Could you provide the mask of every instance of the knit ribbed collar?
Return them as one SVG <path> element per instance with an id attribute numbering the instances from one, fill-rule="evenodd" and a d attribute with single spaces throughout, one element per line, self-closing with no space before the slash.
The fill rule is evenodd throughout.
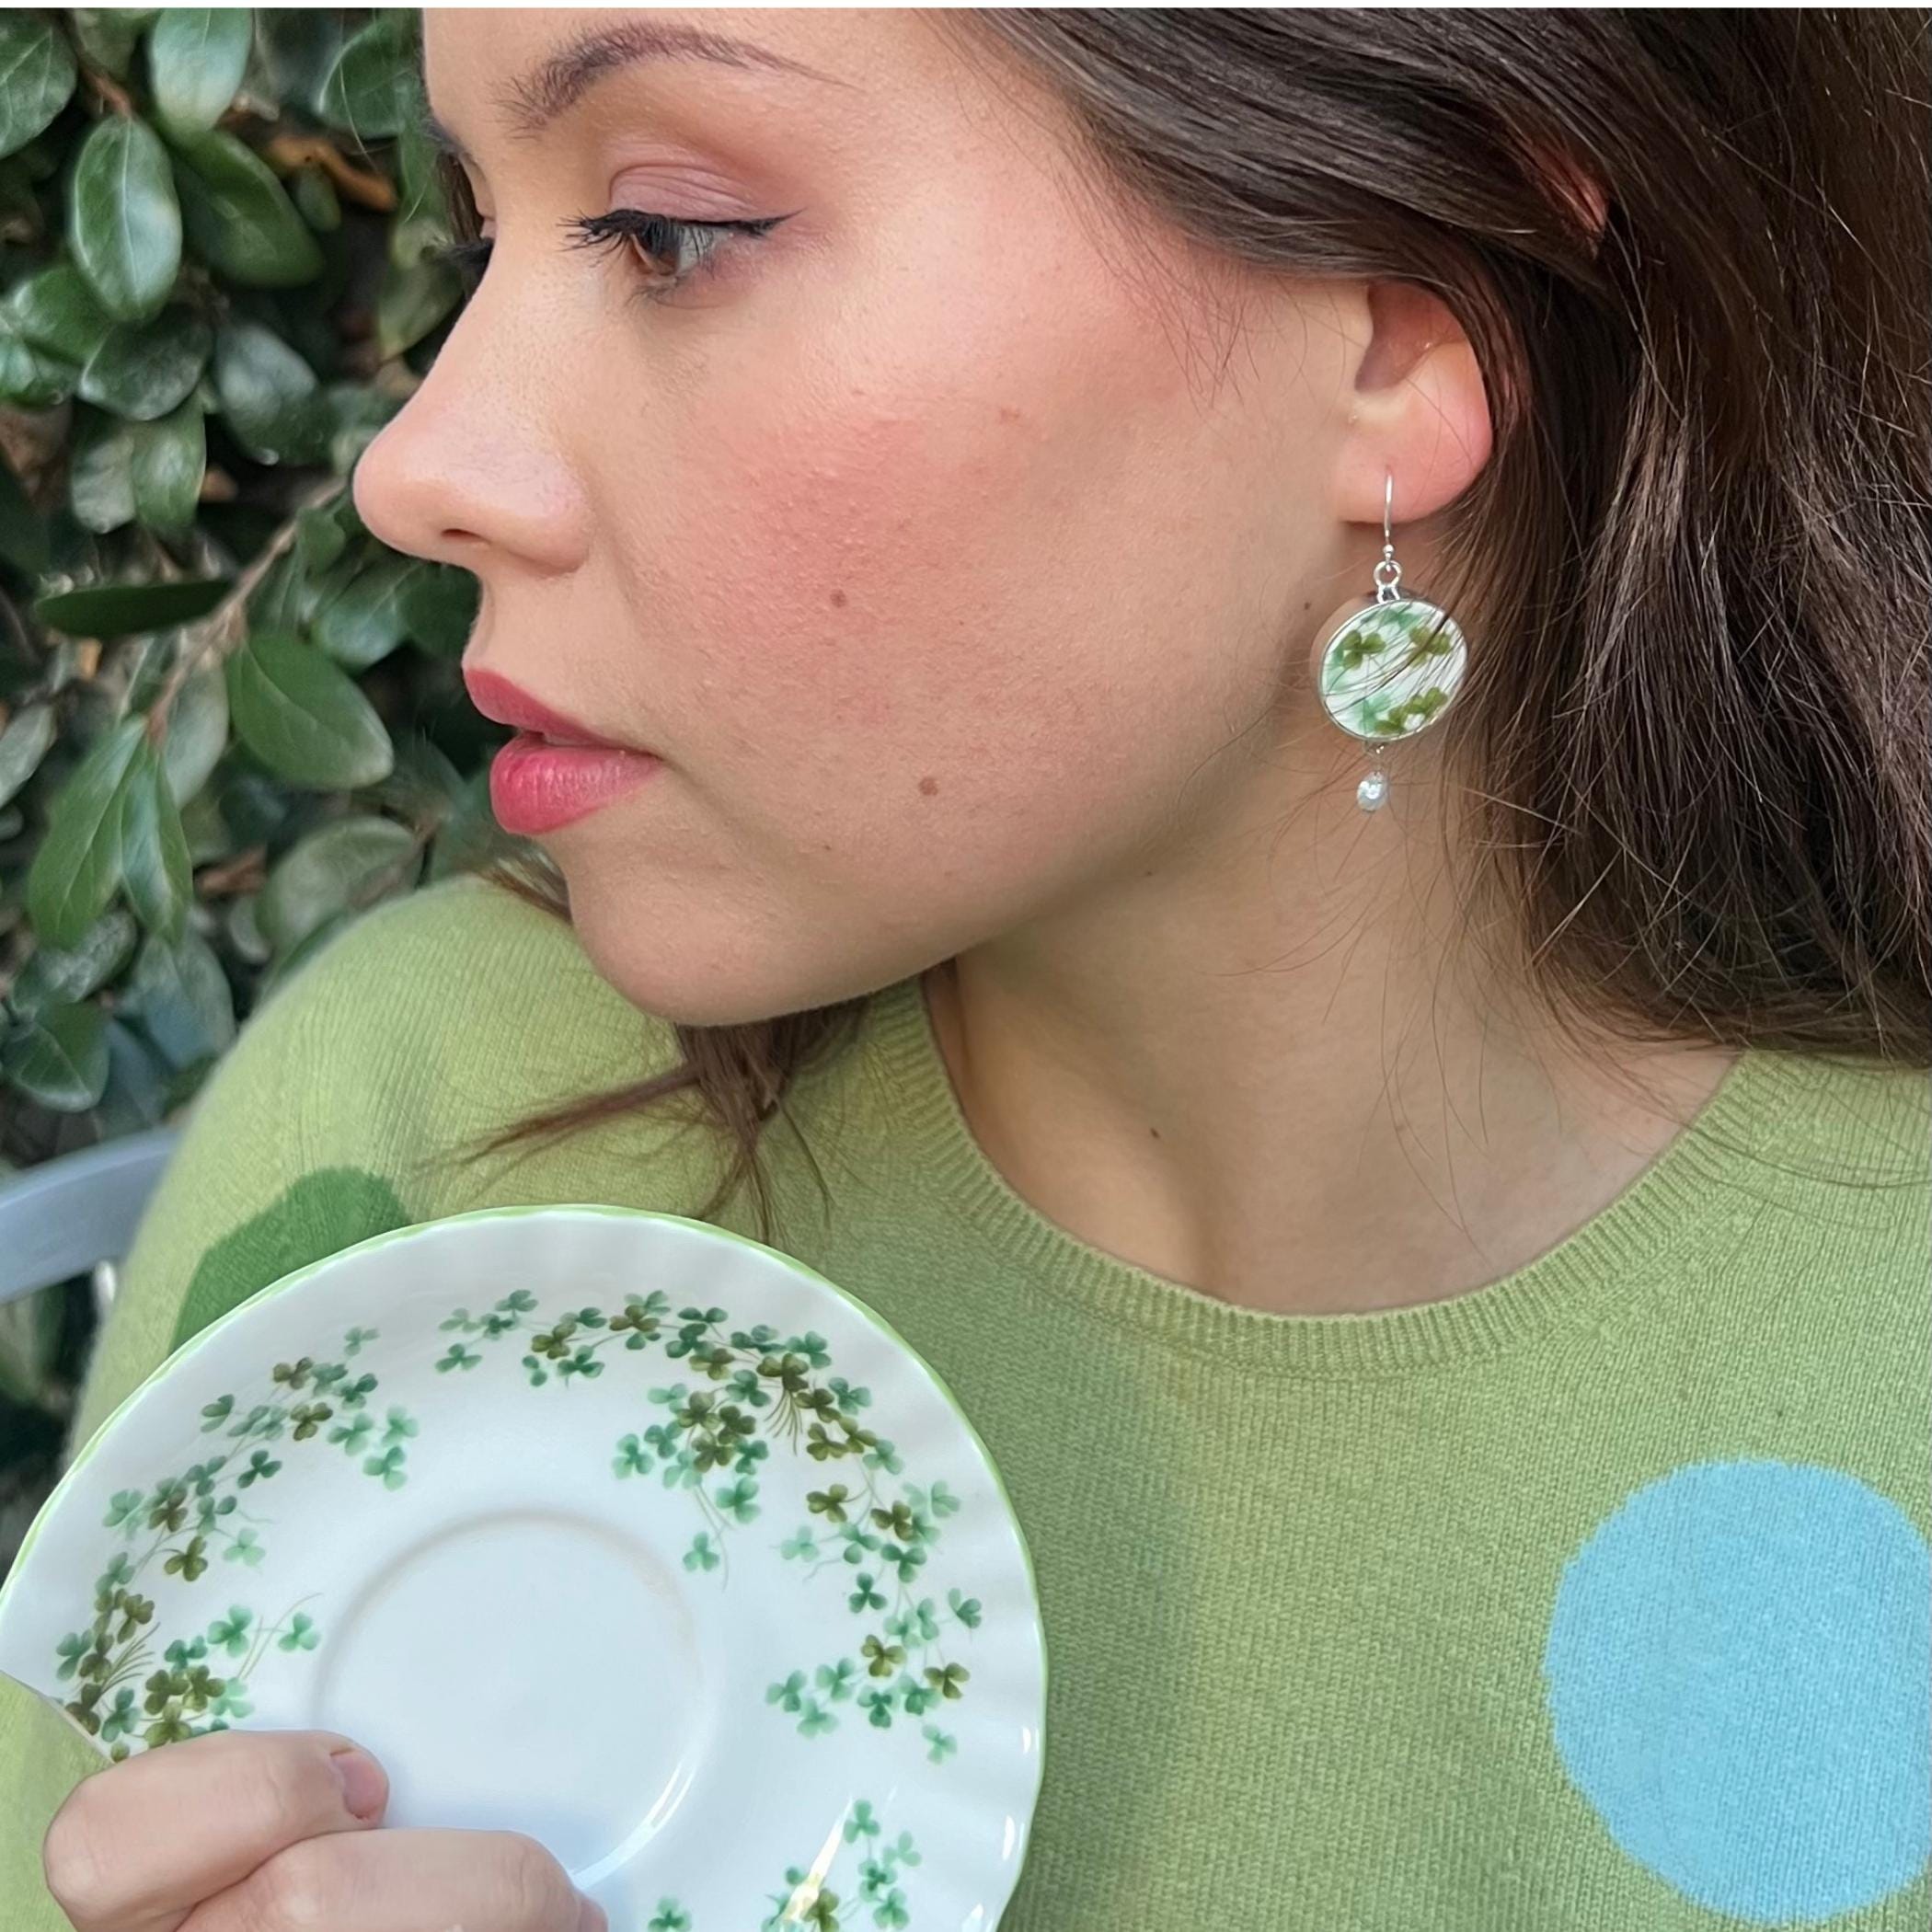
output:
<path id="1" fill-rule="evenodd" d="M 1098 1319 L 1135 1328 L 1180 1352 L 1287 1376 L 1369 1379 L 1484 1361 L 1564 1330 L 1610 1325 L 1655 1305 L 1655 1290 L 1680 1275 L 1692 1287 L 1698 1257 L 1736 1242 L 1768 1202 L 1818 1207 L 1829 1178 L 1808 1170 L 1804 1156 L 1819 1151 L 1818 1118 L 1838 1064 L 1755 1049 L 1741 1053 L 1696 1114 L 1616 1199 L 1556 1245 L 1513 1272 L 1477 1289 L 1420 1305 L 1357 1314 L 1282 1314 L 1239 1307 L 1108 1254 L 1052 1222 L 1017 1193 L 979 1146 L 960 1106 L 917 974 L 874 995 L 860 1051 L 884 1078 L 893 1133 L 913 1156 L 914 1168 L 959 1213 L 964 1230 L 988 1255 L 1028 1275 L 1041 1293 L 1081 1305 Z M 1833 1156 L 1859 1156 L 1858 1115 L 1852 1110 L 1846 1133 L 1823 1142 Z"/>

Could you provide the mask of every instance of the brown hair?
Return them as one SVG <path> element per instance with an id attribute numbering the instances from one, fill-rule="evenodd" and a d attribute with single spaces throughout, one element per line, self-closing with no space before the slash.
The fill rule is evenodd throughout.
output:
<path id="1" fill-rule="evenodd" d="M 1461 321 L 1480 363 L 1495 419 L 1492 461 L 1443 520 L 1449 581 L 1430 589 L 1475 638 L 1466 686 L 1439 731 L 1476 807 L 1463 859 L 1488 903 L 1504 908 L 1541 995 L 1649 1035 L 1932 1066 L 1932 792 L 1926 761 L 1932 486 L 1928 448 L 1927 15 L 1900 10 L 1270 10 L 983 9 L 927 18 L 982 52 L 1004 51 L 1065 103 L 1082 155 L 1116 192 L 1213 251 L 1294 274 L 1400 280 L 1432 289 Z M 485 1146 L 578 1129 L 684 1093 L 733 1154 L 705 1218 L 746 1179 L 770 1227 L 758 1139 L 799 1071 L 850 1037 L 865 998 L 747 1025 L 676 1028 L 682 1064 L 512 1123 Z M 561 878 L 528 854 L 490 864 L 482 876 L 568 920 Z"/>

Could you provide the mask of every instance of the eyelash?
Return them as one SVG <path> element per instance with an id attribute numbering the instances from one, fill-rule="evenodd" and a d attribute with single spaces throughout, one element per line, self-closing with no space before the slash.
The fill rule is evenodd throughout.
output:
<path id="1" fill-rule="evenodd" d="M 627 250 L 641 263 L 692 249 L 696 257 L 688 268 L 648 274 L 638 293 L 651 300 L 662 299 L 709 268 L 725 235 L 742 233 L 754 238 L 766 234 L 787 217 L 707 222 L 682 221 L 649 211 L 619 208 L 598 215 L 572 217 L 566 221 L 573 247 Z M 489 237 L 451 245 L 444 255 L 474 289 L 487 269 L 493 244 Z"/>

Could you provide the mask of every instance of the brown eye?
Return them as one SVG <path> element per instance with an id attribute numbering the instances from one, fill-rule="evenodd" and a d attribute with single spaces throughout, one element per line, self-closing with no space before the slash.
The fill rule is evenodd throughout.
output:
<path id="1" fill-rule="evenodd" d="M 715 222 L 686 222 L 648 211 L 619 208 L 599 215 L 573 218 L 569 224 L 575 246 L 625 249 L 632 256 L 647 277 L 647 293 L 663 295 L 708 268 L 723 239 L 730 235 L 763 236 L 787 217 Z"/>

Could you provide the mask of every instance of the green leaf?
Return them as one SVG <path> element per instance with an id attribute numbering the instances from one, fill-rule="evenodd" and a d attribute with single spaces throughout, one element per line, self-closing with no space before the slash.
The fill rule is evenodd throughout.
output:
<path id="1" fill-rule="evenodd" d="M 383 721 L 350 677 L 319 650 L 287 636 L 267 633 L 252 636 L 247 647 L 225 661 L 229 705 L 237 738 L 268 767 L 297 785 L 317 789 L 348 789 L 380 782 L 393 768 L 394 750 Z"/>
<path id="2" fill-rule="evenodd" d="M 168 1093 L 168 1067 L 136 1029 L 117 1018 L 109 1018 L 108 1029 L 109 1068 L 108 1087 L 94 1115 L 103 1139 L 116 1138 L 161 1124 L 178 1098 Z"/>
<path id="3" fill-rule="evenodd" d="M 144 720 L 137 716 L 121 719 L 97 740 L 52 799 L 45 833 L 26 880 L 29 917 L 40 937 L 54 946 L 74 947 L 109 905 L 121 875 L 120 790 L 144 730 Z"/>
<path id="4" fill-rule="evenodd" d="M 17 331 L 10 318 L 0 319 L 0 401 L 29 409 L 49 408 L 66 399 L 72 393 L 80 373 L 75 365 L 31 344 Z"/>
<path id="5" fill-rule="evenodd" d="M 126 79 L 141 34 L 155 18 L 158 8 L 136 9 L 71 9 L 67 14 L 86 61 L 117 79 Z"/>
<path id="6" fill-rule="evenodd" d="M 278 98 L 313 114 L 323 86 L 332 71 L 347 35 L 346 9 L 292 7 L 260 11 L 257 24 L 258 81 Z"/>
<path id="7" fill-rule="evenodd" d="M 200 401 L 192 396 L 168 415 L 135 427 L 131 462 L 131 477 L 136 518 L 144 525 L 165 534 L 183 534 L 192 525 L 206 470 L 206 440 L 203 415 Z"/>
<path id="8" fill-rule="evenodd" d="M 402 607 L 408 636 L 428 651 L 444 658 L 459 658 L 466 644 L 478 605 L 479 589 L 475 574 L 454 566 L 440 565 L 422 569 L 407 584 L 402 596 Z"/>
<path id="9" fill-rule="evenodd" d="M 345 45 L 321 92 L 317 108 L 323 121 L 366 142 L 394 137 L 412 120 L 416 106 L 415 71 L 408 32 L 396 17 L 383 16 L 360 30 Z"/>
<path id="10" fill-rule="evenodd" d="M 52 1006 L 24 1023 L 0 1053 L 0 1065 L 14 1087 L 52 1110 L 72 1113 L 86 1111 L 98 1101 L 106 1087 L 109 1068 L 105 1014 L 98 1005 Z"/>
<path id="11" fill-rule="evenodd" d="M 181 256 L 181 217 L 165 149 L 154 131 L 136 118 L 115 116 L 96 124 L 82 145 L 72 184 L 69 234 L 77 264 L 108 313 L 121 320 L 141 320 L 161 308 L 173 285 Z"/>
<path id="12" fill-rule="evenodd" d="M 249 596 L 247 614 L 249 627 L 255 630 L 299 633 L 305 624 L 309 578 L 299 553 L 299 546 L 293 546 L 275 561 Z"/>
<path id="13" fill-rule="evenodd" d="M 349 539 L 340 523 L 328 507 L 314 507 L 301 512 L 296 520 L 296 548 L 304 567 L 312 573 L 326 570 L 341 556 Z"/>
<path id="14" fill-rule="evenodd" d="M 207 782 L 227 744 L 229 716 L 225 682 L 220 662 L 209 662 L 188 676 L 176 695 L 167 718 L 161 755 L 171 795 L 178 806 L 185 805 Z"/>
<path id="15" fill-rule="evenodd" d="M 212 338 L 208 326 L 188 310 L 176 305 L 145 324 L 116 324 L 101 339 L 82 371 L 77 390 L 84 399 L 126 418 L 145 421 L 169 413 L 191 394 L 208 357 Z"/>
<path id="16" fill-rule="evenodd" d="M 252 149 L 228 132 L 217 130 L 178 139 L 176 178 L 189 235 L 199 255 L 229 279 L 246 286 L 289 287 L 311 282 L 323 269 L 321 251 L 271 169 Z"/>
<path id="17" fill-rule="evenodd" d="M 383 357 L 392 357 L 415 345 L 457 307 L 464 291 L 460 278 L 446 262 L 431 259 L 406 268 L 389 267 L 377 299 L 377 347 Z"/>
<path id="18" fill-rule="evenodd" d="M 101 307 L 87 282 L 74 265 L 63 260 L 28 278 L 14 290 L 6 304 L 17 329 L 29 342 L 63 359 L 85 364 L 115 325 Z"/>
<path id="19" fill-rule="evenodd" d="M 427 113 L 413 113 L 399 133 L 396 156 L 401 193 L 395 228 L 412 231 L 406 247 L 415 247 L 416 253 L 391 257 L 403 261 L 420 259 L 421 239 L 433 234 L 444 243 L 451 239 L 451 223 L 441 150 L 430 134 Z"/>
<path id="20" fill-rule="evenodd" d="M 0 11 L 0 156 L 13 154 L 43 131 L 60 112 L 73 92 L 76 67 L 64 36 L 44 17 L 23 10 Z"/>
<path id="21" fill-rule="evenodd" d="M 232 994 L 219 961 L 209 944 L 190 925 L 172 942 L 154 932 L 144 940 L 123 995 L 122 1010 L 138 1018 L 145 1034 L 177 1070 L 226 1052 L 236 1031 Z"/>
<path id="22" fill-rule="evenodd" d="M 332 233 L 340 227 L 341 209 L 339 196 L 328 175 L 316 167 L 305 167 L 297 171 L 291 178 L 291 198 L 311 229 L 318 233 Z"/>
<path id="23" fill-rule="evenodd" d="M 35 615 L 44 625 L 71 636 L 108 638 L 157 630 L 190 622 L 212 610 L 230 587 L 226 579 L 187 580 L 104 585 L 47 595 L 35 603 Z"/>
<path id="24" fill-rule="evenodd" d="M 192 132 L 213 127 L 234 98 L 247 66 L 252 44 L 253 10 L 249 8 L 174 8 L 164 11 L 149 40 L 148 63 L 157 115 L 172 132 Z"/>
<path id="25" fill-rule="evenodd" d="M 311 626 L 315 640 L 330 657 L 352 670 L 363 669 L 384 658 L 402 642 L 408 629 L 402 599 L 409 584 L 426 567 L 416 560 L 386 552 L 354 577 L 342 591 L 322 607 Z"/>
<path id="26" fill-rule="evenodd" d="M 0 1394 L 19 1407 L 47 1406 L 56 1386 L 54 1374 L 64 1317 L 63 1296 L 55 1290 L 43 1290 L 0 1305 Z"/>
<path id="27" fill-rule="evenodd" d="M 91 996 L 118 973 L 134 949 L 139 937 L 138 926 L 125 908 L 113 906 L 91 926 L 75 948 L 59 948 L 41 941 L 21 971 L 8 995 L 8 1002 L 22 1017 L 36 1015 L 47 1006 L 80 1002 Z"/>
<path id="28" fill-rule="evenodd" d="M 351 383 L 332 384 L 327 392 L 333 427 L 330 442 L 330 461 L 337 470 L 345 474 L 352 470 L 364 450 L 401 405 L 397 397 L 369 385 Z"/>
<path id="29" fill-rule="evenodd" d="M 172 942 L 183 932 L 192 888 L 190 861 L 178 810 L 169 791 L 159 754 L 144 736 L 121 791 L 123 814 L 121 831 L 123 880 L 130 903 L 144 927 Z"/>
<path id="30" fill-rule="evenodd" d="M 274 868 L 263 890 L 258 910 L 259 927 L 278 953 L 290 951 L 338 914 L 364 908 L 376 900 L 414 885 L 420 856 L 419 841 L 409 828 L 391 819 L 365 814 L 338 820 L 302 838 Z"/>
<path id="31" fill-rule="evenodd" d="M 326 407 L 315 374 L 299 354 L 279 337 L 257 323 L 238 320 L 218 330 L 214 352 L 214 383 L 224 418 L 248 453 L 263 463 L 316 461 L 326 450 L 328 425 Z"/>
<path id="32" fill-rule="evenodd" d="M 133 520 L 134 507 L 132 466 L 135 442 L 134 426 L 116 419 L 89 414 L 78 431 L 70 463 L 69 495 L 75 516 L 85 528 L 102 535 Z"/>
<path id="33" fill-rule="evenodd" d="M 14 714 L 0 735 L 0 805 L 12 799 L 37 769 L 57 734 L 57 721 L 52 705 L 42 702 L 29 705 Z"/>
<path id="34" fill-rule="evenodd" d="M 27 576 L 38 576 L 49 567 L 51 557 L 46 524 L 34 508 L 9 463 L 0 459 L 0 556 Z"/>

